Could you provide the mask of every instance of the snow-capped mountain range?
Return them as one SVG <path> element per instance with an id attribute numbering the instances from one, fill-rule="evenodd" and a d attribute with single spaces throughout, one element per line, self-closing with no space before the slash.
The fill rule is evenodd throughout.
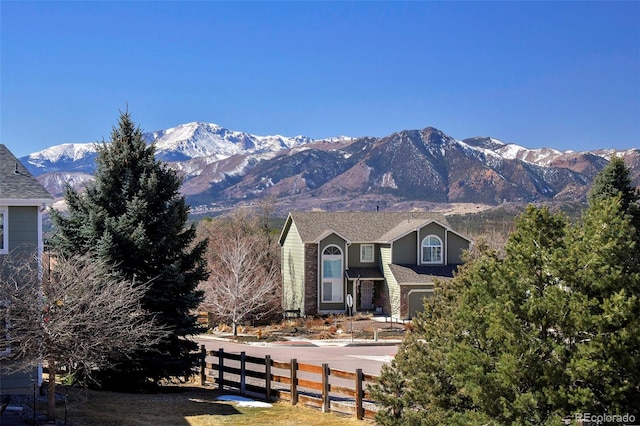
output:
<path id="1" fill-rule="evenodd" d="M 313 141 L 313 139 L 303 136 L 287 137 L 278 135 L 270 136 L 258 136 L 242 132 L 229 130 L 213 123 L 191 122 L 167 129 L 143 134 L 145 139 L 149 143 L 155 143 L 156 150 L 158 157 L 167 162 L 186 161 L 197 158 L 202 158 L 209 162 L 215 162 L 236 155 L 264 153 L 270 153 L 299 146 Z M 44 150 L 31 154 L 23 159 L 28 165 L 31 172 L 35 175 L 56 171 L 60 171 L 70 169 L 92 169 L 91 165 L 96 154 L 96 143 L 70 143 L 53 146 Z M 346 136 L 332 139 L 333 140 L 350 140 Z"/>
<path id="2" fill-rule="evenodd" d="M 631 169 L 635 185 L 640 185 L 640 148 L 624 151 L 602 150 L 580 152 L 562 151 L 551 148 L 530 149 L 486 136 L 457 140 L 434 128 L 397 132 L 382 138 L 356 138 L 343 136 L 321 140 L 300 136 L 258 136 L 228 129 L 212 123 L 193 122 L 145 134 L 146 142 L 155 144 L 157 156 L 184 176 L 183 191 L 193 206 L 230 205 L 272 195 L 303 208 L 358 208 L 358 200 L 386 204 L 411 200 L 442 202 L 477 202 L 496 204 L 507 201 L 522 201 L 583 199 L 592 179 L 614 154 L 623 157 Z M 60 195 L 65 182 L 81 187 L 91 180 L 95 168 L 96 144 L 59 144 L 20 159 L 53 195 Z"/>

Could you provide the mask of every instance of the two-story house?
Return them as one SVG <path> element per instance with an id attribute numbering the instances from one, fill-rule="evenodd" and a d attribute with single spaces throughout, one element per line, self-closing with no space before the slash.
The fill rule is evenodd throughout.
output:
<path id="1" fill-rule="evenodd" d="M 25 262 L 33 261 L 39 263 L 36 267 L 41 268 L 41 263 L 43 248 L 43 226 L 42 215 L 46 208 L 53 202 L 53 198 L 27 170 L 9 150 L 5 145 L 0 144 L 0 257 L 11 256 Z M 41 368 L 30 372 L 8 374 L 1 358 L 11 350 L 10 346 L 0 341 L 0 394 L 19 393 L 26 393 L 33 390 L 34 383 L 39 386 L 41 382 Z M 6 342 L 6 337 L 10 330 L 10 325 L 7 318 L 2 318 L 0 334 L 0 338 Z M 0 275 L 8 272 L 0 269 Z M 0 295 L 0 304 L 2 304 L 2 295 Z"/>
<path id="2" fill-rule="evenodd" d="M 400 319 L 409 319 L 423 309 L 423 298 L 433 294 L 436 279 L 451 279 L 455 270 L 462 262 L 462 252 L 470 248 L 471 240 L 450 228 L 443 214 L 427 212 L 314 212 L 290 212 L 279 238 L 282 252 L 283 304 L 284 310 L 298 310 L 303 315 L 321 315 L 349 312 L 349 303 L 354 311 L 373 311 Z"/>

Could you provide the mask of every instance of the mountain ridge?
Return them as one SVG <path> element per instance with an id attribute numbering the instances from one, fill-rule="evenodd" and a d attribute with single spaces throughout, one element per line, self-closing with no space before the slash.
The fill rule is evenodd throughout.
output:
<path id="1" fill-rule="evenodd" d="M 516 144 L 508 144 L 491 137 L 476 137 L 458 140 L 433 127 L 416 130 L 402 130 L 381 138 L 367 137 L 354 138 L 345 136 L 316 140 L 302 136 L 261 136 L 230 130 L 213 123 L 191 122 L 168 129 L 143 134 L 147 143 L 155 143 L 157 156 L 177 171 L 184 179 L 182 191 L 195 210 L 223 209 L 236 204 L 251 203 L 266 196 L 275 196 L 286 205 L 303 209 L 360 209 L 375 203 L 376 208 L 425 203 L 479 203 L 495 205 L 507 202 L 584 201 L 593 177 L 605 166 L 613 154 L 623 157 L 630 168 L 634 185 L 640 185 L 640 149 L 623 150 L 562 151 L 552 148 L 529 149 Z M 20 158 L 23 163 L 53 195 L 59 196 L 65 183 L 71 181 L 74 186 L 81 187 L 89 181 L 95 168 L 95 144 L 63 144 Z"/>

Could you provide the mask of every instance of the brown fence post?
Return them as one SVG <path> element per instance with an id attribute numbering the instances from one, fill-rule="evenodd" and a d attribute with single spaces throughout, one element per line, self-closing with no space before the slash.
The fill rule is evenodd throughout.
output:
<path id="1" fill-rule="evenodd" d="M 224 375 L 223 371 L 224 367 L 224 350 L 225 349 L 221 348 L 218 351 L 218 374 L 219 390 L 223 390 L 224 386 L 223 384 L 224 382 Z"/>
<path id="2" fill-rule="evenodd" d="M 200 362 L 200 385 L 204 387 L 206 380 L 206 350 L 205 345 L 201 345 Z"/>
<path id="3" fill-rule="evenodd" d="M 322 365 L 322 412 L 330 412 L 330 395 L 329 393 L 330 389 L 329 380 L 330 370 L 328 364 L 324 363 Z"/>
<path id="4" fill-rule="evenodd" d="M 271 359 L 270 355 L 266 355 L 265 358 L 265 395 L 266 401 L 270 402 L 271 400 Z"/>
<path id="5" fill-rule="evenodd" d="M 242 351 L 240 355 L 241 355 L 240 366 L 240 387 L 241 395 L 245 396 L 246 392 L 246 352 Z"/>
<path id="6" fill-rule="evenodd" d="M 356 394 L 356 416 L 358 420 L 362 420 L 364 416 L 363 401 L 363 378 L 364 378 L 362 369 L 356 369 L 356 380 L 355 384 L 356 390 L 355 388 Z"/>
<path id="7" fill-rule="evenodd" d="M 296 359 L 291 359 L 291 370 L 290 374 L 291 386 L 291 397 L 292 405 L 296 405 L 298 401 L 297 380 L 297 370 L 298 368 Z"/>

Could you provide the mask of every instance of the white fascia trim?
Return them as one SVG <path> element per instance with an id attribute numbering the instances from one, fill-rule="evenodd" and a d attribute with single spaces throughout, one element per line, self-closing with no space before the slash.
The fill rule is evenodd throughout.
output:
<path id="1" fill-rule="evenodd" d="M 461 234 L 450 228 L 447 228 L 447 231 L 452 233 L 469 242 L 469 243 L 473 243 L 473 240 Z"/>
<path id="2" fill-rule="evenodd" d="M 313 242 L 318 244 L 324 239 L 330 235 L 334 234 L 344 240 L 347 244 L 351 244 L 351 241 L 337 232 L 329 229 L 322 232 L 319 236 L 319 237 Z"/>
<path id="3" fill-rule="evenodd" d="M 54 201 L 52 198 L 36 199 L 6 199 L 0 198 L 0 205 L 9 207 L 20 206 L 42 206 L 43 204 L 46 206 L 51 206 Z"/>

